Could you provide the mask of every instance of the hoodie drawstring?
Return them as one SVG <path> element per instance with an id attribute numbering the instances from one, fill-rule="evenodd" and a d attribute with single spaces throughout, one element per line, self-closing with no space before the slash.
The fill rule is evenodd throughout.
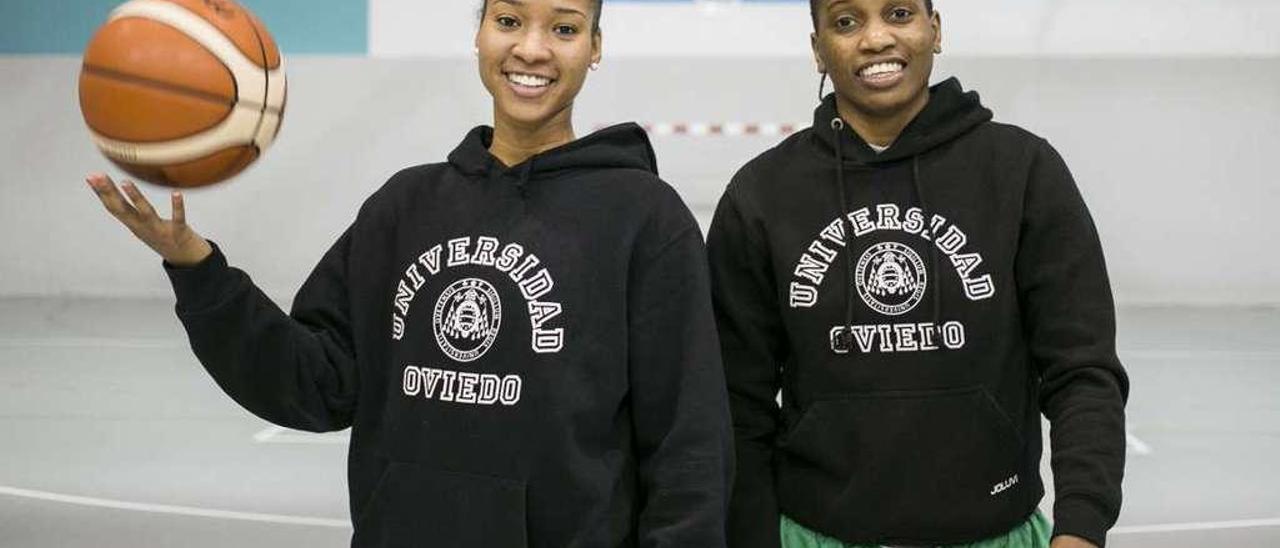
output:
<path id="1" fill-rule="evenodd" d="M 844 241 L 845 247 L 845 266 L 846 282 L 844 286 L 844 292 L 846 308 L 844 325 L 841 331 L 837 333 L 833 342 L 834 349 L 841 352 L 849 352 L 852 348 L 853 296 L 851 288 L 855 285 L 852 252 L 852 241 L 854 230 L 850 216 L 849 208 L 845 188 L 842 142 L 840 133 L 845 125 L 842 119 L 835 117 L 830 122 L 834 135 L 836 157 L 837 187 L 842 223 L 845 233 Z"/>
<path id="2" fill-rule="evenodd" d="M 852 238 L 854 233 L 845 188 L 843 149 L 840 133 L 846 125 L 840 117 L 834 117 L 830 123 L 834 136 L 837 178 L 836 182 L 842 222 L 845 232 L 845 266 L 846 282 L 844 286 L 845 306 L 845 320 L 841 331 L 837 333 L 833 342 L 834 351 L 847 352 L 852 350 L 852 331 L 854 303 L 852 289 L 855 284 L 852 251 Z M 941 321 L 941 288 L 938 276 L 938 264 L 937 235 L 933 234 L 932 213 L 924 196 L 922 179 L 920 175 L 919 154 L 912 155 L 912 183 L 921 209 L 925 225 L 923 229 L 929 234 L 928 271 L 927 283 L 933 283 L 932 321 L 936 325 Z"/>

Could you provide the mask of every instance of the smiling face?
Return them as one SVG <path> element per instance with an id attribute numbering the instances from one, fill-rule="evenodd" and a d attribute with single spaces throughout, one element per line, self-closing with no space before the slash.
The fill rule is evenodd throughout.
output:
<path id="1" fill-rule="evenodd" d="M 941 44 L 941 24 L 939 15 L 927 7 L 925 0 L 819 0 L 815 5 L 814 15 L 816 28 L 811 40 L 819 71 L 829 74 L 835 88 L 841 113 L 852 112 L 865 116 L 883 118 L 921 109 L 928 100 L 928 83 L 932 70 L 934 52 Z"/>
<path id="2" fill-rule="evenodd" d="M 476 36 L 479 70 L 482 82 L 494 99 L 495 124 L 509 123 L 528 128 L 538 128 L 557 120 L 568 121 L 574 99 L 581 88 L 591 64 L 600 61 L 601 37 L 595 26 L 597 4 L 596 0 L 486 0 L 482 22 Z"/>

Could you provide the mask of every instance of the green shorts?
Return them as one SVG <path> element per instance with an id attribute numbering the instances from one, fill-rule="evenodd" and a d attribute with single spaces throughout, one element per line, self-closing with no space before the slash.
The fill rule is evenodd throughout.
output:
<path id="1" fill-rule="evenodd" d="M 1052 528 L 1049 522 L 1038 509 L 1026 522 L 1002 536 L 968 544 L 950 545 L 956 548 L 1049 548 Z M 881 548 L 877 545 L 862 545 L 848 544 L 808 529 L 796 523 L 784 515 L 781 519 L 780 529 L 783 548 Z"/>

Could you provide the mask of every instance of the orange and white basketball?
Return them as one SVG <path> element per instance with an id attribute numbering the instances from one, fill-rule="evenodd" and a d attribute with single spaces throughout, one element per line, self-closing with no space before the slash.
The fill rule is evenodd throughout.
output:
<path id="1" fill-rule="evenodd" d="M 94 143 L 112 162 L 139 179 L 170 187 L 198 187 L 226 180 L 252 164 L 275 139 L 282 121 L 286 100 L 286 79 L 279 50 L 268 31 L 252 13 L 231 0 L 133 0 L 118 7 L 91 40 L 85 52 L 79 85 L 80 106 Z"/>

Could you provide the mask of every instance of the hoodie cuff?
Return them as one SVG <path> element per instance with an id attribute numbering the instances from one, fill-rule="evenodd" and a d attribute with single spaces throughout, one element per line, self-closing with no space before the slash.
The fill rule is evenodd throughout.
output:
<path id="1" fill-rule="evenodd" d="M 1056 500 L 1054 507 L 1054 525 L 1053 536 L 1068 535 L 1080 537 L 1100 547 L 1105 547 L 1106 533 L 1115 521 L 1107 517 L 1105 512 L 1087 498 L 1077 497 Z"/>
<path id="2" fill-rule="evenodd" d="M 196 313 L 213 308 L 220 303 L 234 285 L 234 277 L 229 275 L 231 270 L 224 255 L 216 243 L 208 240 L 213 252 L 198 264 L 187 267 L 181 267 L 162 261 L 163 266 L 173 287 L 177 302 L 177 310 L 181 313 Z"/>

